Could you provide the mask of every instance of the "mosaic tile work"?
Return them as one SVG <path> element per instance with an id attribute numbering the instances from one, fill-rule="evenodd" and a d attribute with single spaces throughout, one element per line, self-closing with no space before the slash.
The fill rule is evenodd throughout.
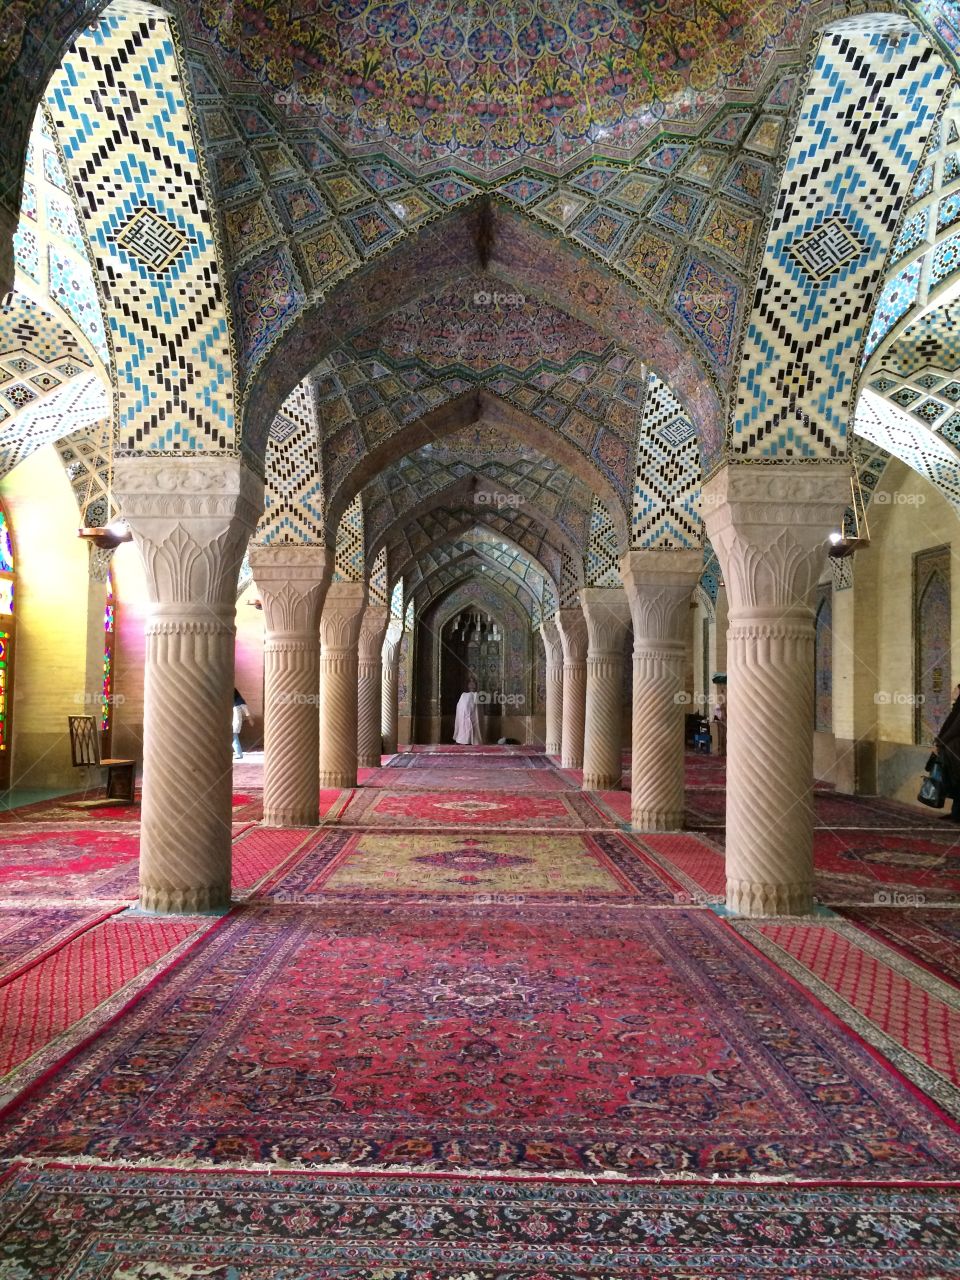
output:
<path id="1" fill-rule="evenodd" d="M 394 584 L 390 596 L 390 605 L 391 617 L 394 619 L 403 619 L 404 589 L 404 581 L 402 577 L 399 577 Z"/>
<path id="2" fill-rule="evenodd" d="M 863 336 L 863 315 L 875 291 L 901 208 L 896 194 L 910 181 L 950 78 L 932 43 L 913 28 L 877 15 L 826 33 L 822 38 L 775 207 L 776 231 L 765 248 L 756 294 L 758 301 L 748 323 L 730 438 L 731 451 L 745 457 L 785 459 L 831 458 L 846 452 L 856 360 Z M 837 316 L 845 317 L 843 329 L 837 328 Z"/>
<path id="3" fill-rule="evenodd" d="M 859 436 L 902 460 L 912 469 L 929 481 L 954 505 L 960 507 L 960 455 L 944 439 L 888 400 L 867 389 L 861 393 L 857 407 L 855 429 Z"/>
<path id="4" fill-rule="evenodd" d="M 78 348 L 89 343 L 88 352 L 109 368 L 110 356 L 103 314 L 94 279 L 93 268 L 61 162 L 54 143 L 48 117 L 42 109 L 35 116 L 26 163 L 26 180 L 31 197 L 23 206 L 14 243 L 16 267 L 21 276 L 18 287 L 28 291 L 35 285 L 34 296 L 51 315 L 57 316 L 59 310 L 79 331 Z M 82 362 L 90 364 L 90 359 L 85 355 Z"/>
<path id="5" fill-rule="evenodd" d="M 562 553 L 558 608 L 564 609 L 579 606 L 579 594 L 582 584 L 576 563 L 568 550 L 563 548 Z"/>
<path id="6" fill-rule="evenodd" d="M 257 543 L 323 544 L 325 540 L 323 486 L 317 421 L 313 385 L 307 378 L 289 396 L 271 427 L 266 454 L 264 508 L 255 536 Z"/>
<path id="7" fill-rule="evenodd" d="M 71 178 L 80 197 L 102 287 L 114 347 L 119 395 L 119 447 L 126 452 L 232 451 L 236 446 L 229 328 L 213 232 L 175 52 L 166 17 L 153 9 L 109 14 L 77 38 L 74 55 L 51 79 L 47 102 Z"/>
<path id="8" fill-rule="evenodd" d="M 631 549 L 690 548 L 699 545 L 702 537 L 702 522 L 699 510 L 701 477 L 699 445 L 696 430 L 674 395 L 654 374 L 649 376 L 636 456 L 636 471 L 631 528 Z"/>
<path id="9" fill-rule="evenodd" d="M 386 607 L 388 603 L 387 586 L 387 549 L 384 545 L 380 550 L 375 559 L 368 578 L 368 603 L 373 606 Z"/>
<path id="10" fill-rule="evenodd" d="M 472 557 L 457 565 L 448 566 L 435 571 L 417 587 L 411 587 L 417 612 L 422 613 L 436 600 L 462 586 L 469 596 L 471 590 L 478 592 L 483 589 L 498 588 L 509 597 L 515 600 L 529 618 L 530 627 L 538 627 L 543 618 L 540 601 L 521 580 L 507 570 L 483 563 L 480 557 Z"/>
<path id="11" fill-rule="evenodd" d="M 362 582 L 366 580 L 365 565 L 364 512 L 361 494 L 357 494 L 343 515 L 336 535 L 333 581 Z"/>
<path id="12" fill-rule="evenodd" d="M 110 398 L 101 378 L 97 374 L 87 371 L 66 382 L 46 396 L 36 398 L 14 415 L 0 419 L 0 475 L 5 475 L 34 451 L 92 425 L 99 425 L 112 416 Z M 5 384 L 0 390 L 0 403 L 6 390 Z"/>
<path id="13" fill-rule="evenodd" d="M 585 586 L 590 587 L 621 587 L 622 583 L 619 571 L 620 550 L 617 544 L 616 531 L 605 504 L 599 497 L 594 496 L 591 517 L 590 534 L 585 563 Z"/>

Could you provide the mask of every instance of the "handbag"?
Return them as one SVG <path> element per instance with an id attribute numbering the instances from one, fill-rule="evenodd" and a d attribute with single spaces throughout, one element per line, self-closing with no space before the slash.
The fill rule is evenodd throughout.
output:
<path id="1" fill-rule="evenodd" d="M 938 760 L 931 766 L 927 775 L 923 778 L 917 798 L 919 803 L 932 808 L 943 808 L 945 797 L 941 766 Z"/>

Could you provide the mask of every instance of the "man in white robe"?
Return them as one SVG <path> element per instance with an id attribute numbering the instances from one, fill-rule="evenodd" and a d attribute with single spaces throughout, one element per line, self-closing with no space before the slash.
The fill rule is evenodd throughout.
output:
<path id="1" fill-rule="evenodd" d="M 458 745 L 479 745 L 482 741 L 479 718 L 478 699 L 475 680 L 471 679 L 468 684 L 468 690 L 461 695 L 456 708 L 454 731 L 454 740 Z"/>

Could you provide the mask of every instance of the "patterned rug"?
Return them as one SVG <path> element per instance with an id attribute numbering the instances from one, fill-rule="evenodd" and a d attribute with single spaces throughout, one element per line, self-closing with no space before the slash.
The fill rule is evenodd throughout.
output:
<path id="1" fill-rule="evenodd" d="M 948 824 L 938 822 L 937 813 L 876 797 L 860 797 L 841 795 L 829 790 L 817 789 L 814 794 L 815 823 L 819 827 L 835 829 L 922 829 L 941 830 Z M 713 787 L 691 787 L 688 779 L 685 799 L 688 826 L 723 825 L 725 818 L 726 798 L 724 790 Z M 960 832 L 953 826 L 950 837 L 960 845 Z"/>
<path id="2" fill-rule="evenodd" d="M 170 1163 L 194 1159 L 230 1166 L 242 1162 L 490 1171 L 803 1176 L 808 1179 L 933 1180 L 960 1176 L 960 1131 L 710 912 L 627 908 L 583 910 L 487 906 L 481 911 L 402 905 L 394 909 L 237 909 L 172 969 L 167 970 L 113 1026 L 5 1110 L 0 1155 Z"/>
<path id="3" fill-rule="evenodd" d="M 817 921 L 784 920 L 759 922 L 736 920 L 735 928 L 819 998 L 911 1080 L 953 1115 L 960 1117 L 960 993 L 848 923 L 839 920 Z"/>
<path id="4" fill-rule="evenodd" d="M 513 795 L 503 792 L 476 792 L 463 796 L 452 796 L 448 793 L 394 793 L 360 788 L 337 817 L 338 825 L 399 828 L 456 827 L 479 828 L 513 827 L 554 828 L 608 828 L 614 825 L 612 819 L 593 804 L 589 796 L 575 791 L 544 795 Z"/>
<path id="5" fill-rule="evenodd" d="M 50 828 L 34 831 L 21 829 L 0 835 L 0 898 L 11 901 L 124 900 L 136 895 L 139 836 L 129 831 L 117 832 L 105 824 L 102 829 L 89 825 L 84 827 Z"/>
<path id="6" fill-rule="evenodd" d="M 184 943 L 199 936 L 214 924 L 209 917 L 150 917 L 124 914 L 107 918 L 0 985 L 0 1077 L 8 1076 L 14 1069 L 76 1025 L 125 988 L 127 984 Z"/>
<path id="7" fill-rule="evenodd" d="M 844 908 L 843 914 L 874 936 L 892 946 L 901 954 L 928 968 L 935 974 L 960 986 L 960 909 L 913 907 L 862 907 Z"/>
<path id="8" fill-rule="evenodd" d="M 53 1165 L 38 1170 L 15 1165 L 0 1180 L 0 1213 L 4 1219 L 3 1255 L 8 1274 L 43 1280 L 74 1280 L 95 1275 L 105 1280 L 179 1280 L 203 1276 L 226 1280 L 561 1280 L 782 1280 L 791 1277 L 927 1280 L 960 1276 L 960 1238 L 954 1189 L 721 1185 L 635 1183 L 375 1175 L 272 1174 L 75 1168 Z"/>
<path id="9" fill-rule="evenodd" d="M 574 789 L 573 784 L 557 769 L 520 769 L 500 768 L 498 763 L 489 767 L 458 761 L 453 765 L 436 768 L 395 769 L 388 767 L 370 771 L 368 777 L 360 778 L 361 786 L 392 790 L 399 789 L 429 792 L 448 790 L 466 793 L 495 790 L 512 792 L 545 791 L 562 791 Z"/>
<path id="10" fill-rule="evenodd" d="M 34 907 L 30 908 L 0 908 L 0 981 L 5 981 L 29 967 L 39 959 L 62 946 L 112 913 L 116 908 L 106 910 L 77 907 Z"/>
<path id="11" fill-rule="evenodd" d="M 98 804 L 92 807 L 80 803 L 88 798 L 86 793 L 78 793 L 0 811 L 0 825 L 28 823 L 55 823 L 59 825 L 74 823 L 85 825 L 102 822 L 113 823 L 139 823 L 141 817 L 140 792 L 138 788 L 134 805 L 120 805 Z M 233 819 L 241 819 L 262 816 L 262 793 L 254 791 L 233 794 Z"/>
<path id="12" fill-rule="evenodd" d="M 424 753 L 398 753 L 386 767 L 392 769 L 406 768 L 425 769 L 462 769 L 471 757 L 477 757 L 476 767 L 515 771 L 520 770 L 552 770 L 556 768 L 545 755 L 515 754 L 501 748 L 494 748 L 488 753 L 482 753 L 479 748 L 473 747 L 457 753 L 442 752 Z"/>
<path id="13" fill-rule="evenodd" d="M 352 902 L 389 905 L 401 898 L 423 902 L 473 900 L 477 902 L 569 902 L 572 906 L 635 899 L 653 903 L 688 902 L 690 898 L 656 864 L 620 833 L 530 832 L 520 836 L 497 832 L 413 834 L 336 830 L 321 835 L 287 872 L 260 889 L 258 896 L 280 903 Z"/>

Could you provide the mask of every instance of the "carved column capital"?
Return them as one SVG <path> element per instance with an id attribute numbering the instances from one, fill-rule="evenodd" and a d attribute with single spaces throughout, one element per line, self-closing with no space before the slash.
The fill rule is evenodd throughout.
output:
<path id="1" fill-rule="evenodd" d="M 838 528 L 851 498 L 851 467 L 849 463 L 824 462 L 800 466 L 727 464 L 703 485 L 702 502 L 704 521 L 722 570 L 729 598 L 731 620 L 752 617 L 808 610 L 827 555 L 829 533 Z"/>
<path id="2" fill-rule="evenodd" d="M 586 588 L 580 592 L 580 599 L 587 626 L 589 643 L 588 656 L 592 658 L 609 655 L 622 659 L 624 640 L 631 621 L 630 605 L 623 587 L 610 588 Z"/>
<path id="3" fill-rule="evenodd" d="M 318 636 L 319 614 L 328 586 L 333 562 L 333 553 L 322 545 L 253 545 L 248 552 L 254 579 L 264 608 L 266 630 L 270 636 Z"/>
<path id="4" fill-rule="evenodd" d="M 143 559 L 150 597 L 157 612 L 194 613 L 200 618 L 234 614 L 239 566 L 249 538 L 256 526 L 263 504 L 263 481 L 240 458 L 194 456 L 181 458 L 139 456 L 117 460 L 114 470 L 114 492 L 122 514 L 128 522 Z"/>
<path id="5" fill-rule="evenodd" d="M 620 560 L 620 571 L 633 619 L 635 644 L 656 643 L 676 644 L 685 642 L 688 628 L 688 616 L 690 597 L 703 569 L 703 555 L 701 549 L 691 550 L 647 550 L 627 552 Z"/>
<path id="6" fill-rule="evenodd" d="M 364 582 L 353 582 L 335 581 L 328 587 L 320 622 L 321 652 L 325 658 L 339 651 L 356 651 L 362 622 L 367 605 L 367 588 Z"/>
<path id="7" fill-rule="evenodd" d="M 563 649 L 562 642 L 555 619 L 543 619 L 541 626 L 541 634 L 543 639 L 548 669 L 554 669 L 563 666 Z"/>
<path id="8" fill-rule="evenodd" d="M 588 647 L 588 635 L 586 619 L 580 606 L 558 610 L 554 619 L 561 640 L 565 664 L 585 663 Z"/>
<path id="9" fill-rule="evenodd" d="M 390 618 L 390 612 L 387 606 L 367 605 L 361 620 L 358 642 L 359 661 L 381 663 L 383 645 L 386 631 Z"/>

